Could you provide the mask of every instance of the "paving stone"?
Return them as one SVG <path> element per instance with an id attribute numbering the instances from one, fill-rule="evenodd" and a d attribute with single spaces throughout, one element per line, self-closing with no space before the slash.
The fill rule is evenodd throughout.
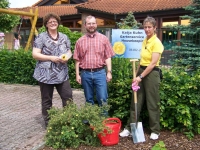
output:
<path id="1" fill-rule="evenodd" d="M 41 102 L 40 91 L 39 86 L 25 85 L 17 84 L 11 85 L 13 84 L 6 84 L 0 83 L 0 150 L 30 150 L 43 142 L 44 136 L 46 132 L 44 125 L 43 119 L 41 113 Z M 78 105 L 84 104 L 85 100 L 84 95 L 82 90 L 73 89 L 73 96 L 74 102 Z M 62 107 L 62 103 L 59 95 L 56 90 L 54 90 L 53 101 L 53 106 L 60 108 Z"/>

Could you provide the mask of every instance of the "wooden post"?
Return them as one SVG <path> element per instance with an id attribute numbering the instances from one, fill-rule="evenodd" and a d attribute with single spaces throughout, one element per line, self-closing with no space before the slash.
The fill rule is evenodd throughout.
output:
<path id="1" fill-rule="evenodd" d="M 38 33 L 35 27 L 37 22 L 38 14 L 38 7 L 36 7 L 35 12 L 34 14 L 31 8 L 30 12 L 18 11 L 11 10 L 5 9 L 0 8 L 0 13 L 4 13 L 9 14 L 19 15 L 31 17 L 31 23 L 32 25 L 30 33 L 27 44 L 26 43 L 25 51 L 27 51 L 29 47 L 33 37 L 33 32 L 34 32 L 36 36 Z"/>
<path id="2" fill-rule="evenodd" d="M 35 30 L 34 33 L 37 37 L 38 36 L 38 32 L 35 26 Z M 30 18 L 30 21 L 32 25 L 33 23 L 33 18 L 34 17 Z M 30 9 L 30 13 L 33 13 L 33 11 L 34 10 Z"/>
<path id="3" fill-rule="evenodd" d="M 28 51 L 28 49 L 32 40 L 33 36 L 33 32 L 35 31 L 35 27 L 37 22 L 38 14 L 38 7 L 36 7 L 35 12 L 35 14 L 33 18 L 32 25 L 30 33 L 27 44 L 26 43 L 25 51 Z"/>

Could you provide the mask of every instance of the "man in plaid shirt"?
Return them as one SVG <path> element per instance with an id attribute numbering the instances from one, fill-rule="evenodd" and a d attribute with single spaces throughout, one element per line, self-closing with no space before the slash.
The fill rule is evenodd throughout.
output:
<path id="1" fill-rule="evenodd" d="M 79 39 L 76 43 L 73 57 L 75 60 L 76 76 L 76 80 L 80 85 L 81 83 L 84 90 L 86 101 L 87 102 L 93 104 L 94 104 L 94 93 L 96 93 L 96 98 L 98 102 L 99 106 L 102 106 L 102 103 L 106 103 L 108 98 L 107 86 L 107 82 L 110 82 L 112 78 L 111 65 L 111 57 L 115 55 L 115 54 L 110 43 L 108 38 L 104 35 L 97 32 L 97 25 L 96 20 L 94 16 L 87 16 L 85 20 L 85 27 L 87 31 L 87 33 Z"/>

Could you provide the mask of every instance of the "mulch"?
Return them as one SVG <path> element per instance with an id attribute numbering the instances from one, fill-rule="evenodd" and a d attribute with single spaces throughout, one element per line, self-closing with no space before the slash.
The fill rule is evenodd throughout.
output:
<path id="1" fill-rule="evenodd" d="M 80 146 L 79 148 L 75 149 L 65 149 L 68 150 L 151 150 L 155 144 L 159 142 L 159 141 L 163 141 L 167 150 L 200 150 L 200 135 L 196 135 L 192 140 L 189 140 L 184 134 L 180 133 L 174 133 L 170 131 L 163 131 L 161 132 L 158 140 L 150 140 L 149 137 L 150 136 L 149 133 L 147 135 L 145 130 L 145 137 L 146 141 L 142 143 L 140 143 L 134 144 L 132 138 L 133 137 L 126 137 L 122 138 L 122 137 L 119 138 L 119 142 L 117 145 L 107 146 L 96 147 L 86 146 Z M 45 147 L 41 150 L 54 150 L 54 149 L 49 147 Z M 165 149 L 160 149 L 163 150 Z"/>

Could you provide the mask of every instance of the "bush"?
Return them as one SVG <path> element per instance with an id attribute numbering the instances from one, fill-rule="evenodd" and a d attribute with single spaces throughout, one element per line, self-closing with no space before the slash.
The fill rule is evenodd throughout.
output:
<path id="1" fill-rule="evenodd" d="M 161 83 L 160 89 L 161 103 L 160 107 L 161 109 L 161 123 L 162 127 L 175 131 L 180 131 L 185 133 L 189 138 L 193 137 L 193 133 L 195 133 L 200 134 L 200 112 L 199 108 L 200 104 L 200 96 L 199 92 L 200 86 L 200 78 L 199 73 L 200 75 L 199 69 L 197 72 L 193 72 L 192 74 L 184 71 L 184 68 L 172 68 L 169 70 L 163 70 L 164 78 L 164 79 Z"/>
<path id="2" fill-rule="evenodd" d="M 1 50 L 0 53 L 0 82 L 11 83 L 27 84 L 31 84 L 32 85 L 37 84 L 36 80 L 32 77 L 33 75 L 34 70 L 36 61 L 32 58 L 32 54 L 30 50 L 27 52 L 25 52 L 25 51 L 21 49 L 16 51 Z"/>
<path id="3" fill-rule="evenodd" d="M 164 68 L 162 69 L 164 78 L 161 82 L 160 89 L 160 94 L 161 102 L 160 106 L 161 112 L 161 127 L 174 131 L 180 131 L 185 133 L 189 139 L 193 137 L 194 133 L 200 134 L 200 112 L 199 108 L 200 102 L 200 91 L 199 93 L 200 85 L 200 78 L 199 74 L 200 74 L 199 70 L 196 72 L 185 72 L 184 68 L 179 68 L 174 68 L 168 69 Z M 118 79 L 114 76 L 112 82 L 109 83 L 109 97 L 108 102 L 111 106 L 109 113 L 113 116 L 120 118 L 125 125 L 129 117 L 129 113 L 132 93 L 131 86 L 132 79 L 131 76 L 131 70 L 124 69 L 128 72 L 124 74 L 128 78 L 126 79 L 120 75 L 123 70 L 122 67 L 129 65 L 125 64 L 127 65 L 113 66 L 113 69 L 116 68 Z M 144 125 L 147 126 L 148 124 L 148 114 L 145 105 L 142 110 L 140 118 L 141 118 Z"/>
<path id="4" fill-rule="evenodd" d="M 102 107 L 98 107 L 97 105 L 92 105 L 87 103 L 79 108 L 75 104 L 71 103 L 68 103 L 68 104 L 65 108 L 61 109 L 56 108 L 52 108 L 49 110 L 50 120 L 47 128 L 47 132 L 45 137 L 46 145 L 57 149 L 59 148 L 63 148 L 63 149 L 68 147 L 75 148 L 79 147 L 80 145 L 81 144 L 93 146 L 100 146 L 100 142 L 97 135 L 100 133 L 103 133 L 103 130 L 106 129 L 111 133 L 110 129 L 107 128 L 103 122 L 106 118 L 106 117 L 102 115 L 104 111 L 109 109 L 109 108 L 108 104 Z M 87 123 L 85 124 L 84 122 L 89 122 L 89 124 Z"/>

